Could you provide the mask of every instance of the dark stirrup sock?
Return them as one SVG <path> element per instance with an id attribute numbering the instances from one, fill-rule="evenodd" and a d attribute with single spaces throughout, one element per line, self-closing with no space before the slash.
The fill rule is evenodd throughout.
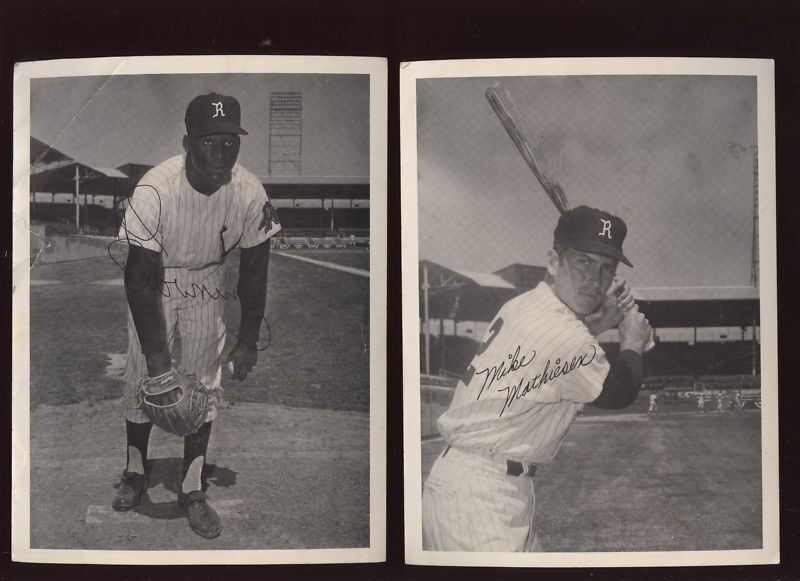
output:
<path id="1" fill-rule="evenodd" d="M 149 437 L 152 427 L 152 423 L 146 423 L 140 424 L 132 422 L 126 420 L 127 446 L 127 454 L 126 471 L 137 473 L 144 475 L 146 471 Z"/>

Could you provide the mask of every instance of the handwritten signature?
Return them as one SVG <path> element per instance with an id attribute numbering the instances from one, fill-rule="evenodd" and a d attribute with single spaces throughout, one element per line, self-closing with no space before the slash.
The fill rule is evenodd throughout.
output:
<path id="1" fill-rule="evenodd" d="M 183 298 L 208 298 L 212 300 L 239 300 L 238 293 L 234 290 L 220 290 L 217 286 L 210 289 L 204 284 L 192 283 L 189 288 L 182 288 L 177 278 L 170 281 L 164 280 L 160 280 L 160 293 L 168 299 L 171 295 L 170 286 L 174 287 L 177 293 Z"/>
<path id="2" fill-rule="evenodd" d="M 148 188 L 152 190 L 156 197 L 157 203 L 157 216 L 155 230 L 150 232 L 133 203 L 133 196 L 128 198 L 128 207 L 126 212 L 118 223 L 119 229 L 123 230 L 125 234 L 124 239 L 120 239 L 113 241 L 109 244 L 108 250 L 110 255 L 112 245 L 119 242 L 126 242 L 129 244 L 137 244 L 141 245 L 141 242 L 152 241 L 159 246 L 160 250 L 164 255 L 168 255 L 168 253 L 158 240 L 156 234 L 161 224 L 162 205 L 160 194 L 156 188 L 147 184 L 138 184 L 136 188 Z M 131 212 L 138 218 L 140 223 L 147 233 L 148 237 L 141 237 L 130 231 L 126 225 L 126 219 L 127 211 Z"/>
<path id="3" fill-rule="evenodd" d="M 129 231 L 126 225 L 125 216 L 122 217 L 118 224 L 118 229 L 124 231 L 124 238 L 118 238 L 110 242 L 107 248 L 108 255 L 118 268 L 124 272 L 126 264 L 117 260 L 112 251 L 115 244 L 124 243 L 128 246 L 133 245 L 141 246 L 143 242 L 152 240 L 158 245 L 162 254 L 168 256 L 167 249 L 155 238 L 160 225 L 162 210 L 160 194 L 155 187 L 140 183 L 137 187 L 148 187 L 152 189 L 157 199 L 158 207 L 156 228 L 152 232 L 147 228 L 133 204 L 131 197 L 128 207 L 137 217 L 147 232 L 148 237 L 140 237 Z M 159 292 L 166 298 L 172 296 L 171 287 L 183 298 L 208 298 L 212 300 L 241 300 L 236 290 L 221 290 L 217 287 L 209 288 L 204 284 L 193 283 L 187 288 L 183 288 L 176 277 L 172 280 L 159 279 Z M 199 268 L 181 267 L 170 266 L 170 268 L 187 268 L 191 270 L 198 270 L 206 266 L 219 265 L 223 264 L 227 255 L 239 245 L 238 239 L 232 248 L 226 249 L 223 235 L 225 231 L 224 225 L 220 235 L 222 246 L 222 256 L 221 260 Z M 267 318 L 263 315 L 262 320 L 266 327 L 267 338 L 258 342 L 265 345 L 256 348 L 260 351 L 268 350 L 271 342 L 271 330 Z M 235 333 L 229 331 L 232 336 L 238 338 Z"/>
<path id="4" fill-rule="evenodd" d="M 597 348 L 593 345 L 588 345 L 588 351 L 564 361 L 558 357 L 554 360 L 548 359 L 545 363 L 542 371 L 526 381 L 527 376 L 523 375 L 516 384 L 512 384 L 495 388 L 499 393 L 505 393 L 505 400 L 499 414 L 499 418 L 518 400 L 523 398 L 532 391 L 562 376 L 570 373 L 579 367 L 588 366 L 596 358 Z M 515 372 L 532 364 L 536 357 L 536 351 L 532 350 L 520 356 L 522 347 L 518 345 L 514 352 L 507 355 L 505 359 L 495 366 L 476 371 L 476 374 L 484 374 L 483 383 L 476 399 L 480 399 L 486 390 L 492 387 L 494 383 Z"/>
<path id="5" fill-rule="evenodd" d="M 520 356 L 521 346 L 518 346 L 513 354 L 508 354 L 506 358 L 510 360 L 507 366 L 505 360 L 492 367 L 477 371 L 476 374 L 485 374 L 484 380 L 478 395 L 476 399 L 480 399 L 485 389 L 489 388 L 495 381 L 501 379 L 509 374 L 529 365 L 533 362 L 536 353 L 533 349 L 530 354 L 530 359 L 526 359 L 528 354 Z"/>

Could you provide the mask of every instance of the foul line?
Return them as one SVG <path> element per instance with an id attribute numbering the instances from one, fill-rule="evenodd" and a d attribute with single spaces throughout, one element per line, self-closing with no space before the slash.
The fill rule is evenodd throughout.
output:
<path id="1" fill-rule="evenodd" d="M 306 262 L 334 270 L 369 278 L 370 272 L 367 270 L 347 266 L 331 262 L 323 261 L 281 252 L 272 252 L 274 254 Z M 111 286 L 124 286 L 124 278 L 118 278 L 116 279 L 109 279 L 94 281 L 91 284 Z M 32 280 L 31 282 L 32 286 L 37 285 L 52 284 L 59 283 L 62 281 L 43 281 L 36 283 Z M 450 392 L 455 388 L 449 388 Z"/>
<path id="2" fill-rule="evenodd" d="M 369 278 L 369 271 L 353 267 L 345 266 L 340 264 L 324 261 L 308 258 L 303 256 L 299 256 L 282 252 L 272 252 L 275 254 L 286 257 L 320 266 L 334 270 Z"/>

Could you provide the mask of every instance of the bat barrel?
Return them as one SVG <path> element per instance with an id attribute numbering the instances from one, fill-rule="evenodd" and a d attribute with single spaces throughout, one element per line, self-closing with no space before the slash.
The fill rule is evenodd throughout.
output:
<path id="1" fill-rule="evenodd" d="M 565 193 L 558 183 L 552 177 L 548 169 L 543 155 L 536 146 L 533 138 L 522 122 L 522 116 L 507 91 L 499 92 L 495 87 L 489 87 L 485 92 L 485 96 L 499 120 L 526 163 L 558 211 L 562 214 L 570 209 Z"/>

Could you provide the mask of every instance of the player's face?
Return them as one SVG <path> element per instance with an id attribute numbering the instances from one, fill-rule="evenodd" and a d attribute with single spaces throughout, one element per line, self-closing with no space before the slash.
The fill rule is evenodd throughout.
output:
<path id="1" fill-rule="evenodd" d="M 214 134 L 202 136 L 185 136 L 184 145 L 187 155 L 187 175 L 190 182 L 197 189 L 205 193 L 213 192 L 231 180 L 231 171 L 238 157 L 240 146 L 240 139 L 238 135 L 224 134 Z"/>
<path id="2" fill-rule="evenodd" d="M 588 315 L 599 307 L 613 281 L 618 261 L 610 257 L 576 250 L 567 247 L 560 258 L 553 250 L 549 259 L 548 268 L 553 280 L 552 288 L 558 298 L 580 316 Z"/>

